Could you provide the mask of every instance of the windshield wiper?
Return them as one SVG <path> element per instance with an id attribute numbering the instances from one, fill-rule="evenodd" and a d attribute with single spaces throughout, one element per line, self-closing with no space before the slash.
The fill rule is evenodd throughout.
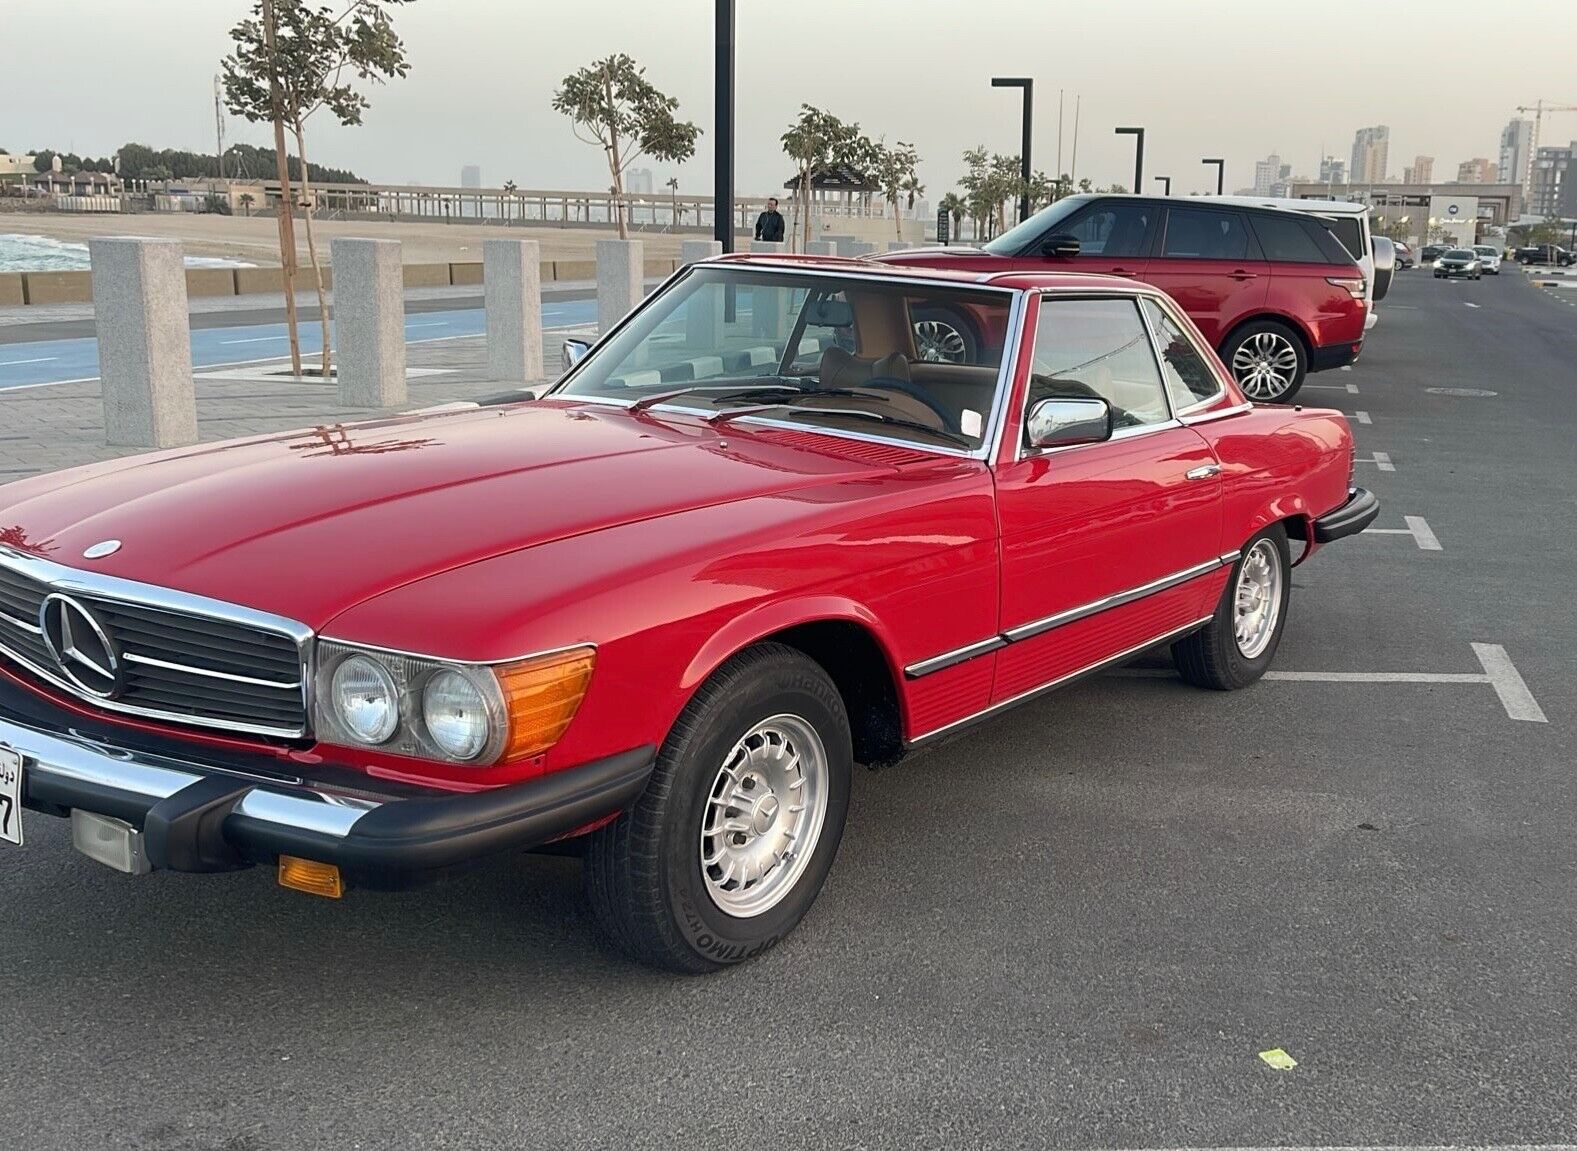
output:
<path id="1" fill-rule="evenodd" d="M 796 392 L 800 390 L 792 384 L 759 384 L 748 387 L 733 388 L 703 385 L 693 385 L 656 393 L 643 397 L 631 404 L 629 410 L 633 412 L 641 412 L 659 404 L 694 393 L 718 393 L 711 398 L 718 400 L 730 399 L 735 397 L 752 398 L 757 395 L 781 391 Z"/>
<path id="2" fill-rule="evenodd" d="M 916 430 L 955 444 L 967 450 L 973 450 L 977 445 L 961 435 L 917 421 L 889 414 L 853 408 L 824 409 L 824 414 L 855 416 L 875 420 L 891 426 Z M 717 424 L 733 418 L 781 408 L 797 411 L 793 404 L 788 402 L 774 402 L 765 404 L 720 412 L 706 418 L 709 423 Z M 846 389 L 830 390 L 802 393 L 807 396 L 824 395 L 854 395 L 864 399 L 879 398 L 870 396 L 866 393 Z M 808 409 L 815 412 L 821 409 Z"/>

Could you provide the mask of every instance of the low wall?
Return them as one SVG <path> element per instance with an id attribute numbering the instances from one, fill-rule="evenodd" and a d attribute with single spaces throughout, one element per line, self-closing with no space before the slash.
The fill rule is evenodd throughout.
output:
<path id="1" fill-rule="evenodd" d="M 0 273 L 0 306 L 28 304 L 48 304 L 91 301 L 90 272 L 83 271 Z M 190 268 L 185 271 L 189 298 L 281 293 L 283 284 L 282 269 L 275 267 L 241 267 L 237 268 Z M 416 288 L 483 285 L 481 262 L 406 265 L 402 269 L 404 287 Z M 596 281 L 596 260 L 542 261 L 541 278 L 544 283 L 572 281 Z M 677 269 L 678 261 L 668 258 L 647 258 L 643 264 L 646 278 L 664 278 Z M 297 292 L 309 292 L 315 288 L 311 268 L 298 268 L 293 282 Z M 322 268 L 325 289 L 333 287 L 332 266 Z"/>

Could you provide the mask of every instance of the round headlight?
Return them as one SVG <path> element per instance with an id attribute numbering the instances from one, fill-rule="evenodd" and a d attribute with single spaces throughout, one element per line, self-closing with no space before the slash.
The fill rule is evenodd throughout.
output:
<path id="1" fill-rule="evenodd" d="M 438 673 L 429 680 L 423 692 L 423 718 L 428 734 L 438 749 L 451 758 L 463 761 L 474 759 L 487 745 L 491 735 L 487 704 L 481 692 L 470 679 L 456 671 L 446 670 Z"/>
<path id="2" fill-rule="evenodd" d="M 399 706 L 397 693 L 389 672 L 378 662 L 368 657 L 357 655 L 344 660 L 334 671 L 332 682 L 333 705 L 338 719 L 355 739 L 368 744 L 383 744 L 393 735 L 399 724 Z"/>

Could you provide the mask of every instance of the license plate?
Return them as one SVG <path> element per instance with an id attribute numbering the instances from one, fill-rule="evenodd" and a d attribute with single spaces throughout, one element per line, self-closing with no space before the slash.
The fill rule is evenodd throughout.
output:
<path id="1" fill-rule="evenodd" d="M 0 746 L 0 840 L 20 846 L 23 842 L 21 822 L 22 814 L 21 792 L 22 784 L 22 762 L 20 754 Z"/>

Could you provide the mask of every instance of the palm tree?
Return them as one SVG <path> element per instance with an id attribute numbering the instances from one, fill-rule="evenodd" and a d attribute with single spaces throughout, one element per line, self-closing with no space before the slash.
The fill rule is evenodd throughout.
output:
<path id="1" fill-rule="evenodd" d="M 672 221 L 673 228 L 677 230 L 679 223 L 679 214 L 677 200 L 678 181 L 676 176 L 671 176 L 663 185 L 669 188 L 671 193 Z"/>
<path id="2" fill-rule="evenodd" d="M 240 194 L 238 201 L 243 208 L 244 214 L 249 217 L 251 208 L 255 202 L 255 197 L 249 192 Z"/>
<path id="3" fill-rule="evenodd" d="M 513 197 L 518 190 L 515 182 L 512 180 L 506 180 L 502 186 L 503 193 L 508 197 Z M 510 215 L 506 206 L 505 213 L 505 219 L 506 223 L 510 220 Z"/>
<path id="4" fill-rule="evenodd" d="M 964 200 L 955 192 L 949 192 L 943 196 L 938 206 L 941 211 L 946 212 L 951 219 L 953 238 L 958 240 L 962 221 L 967 210 L 967 206 Z"/>

